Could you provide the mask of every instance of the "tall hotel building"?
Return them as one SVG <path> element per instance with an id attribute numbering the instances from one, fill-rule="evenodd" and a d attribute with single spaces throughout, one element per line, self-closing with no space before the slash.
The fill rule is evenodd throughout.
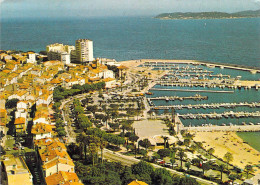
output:
<path id="1" fill-rule="evenodd" d="M 92 62 L 94 60 L 93 55 L 93 41 L 86 39 L 78 39 L 80 40 L 76 40 L 76 53 L 77 61 L 84 62 Z"/>

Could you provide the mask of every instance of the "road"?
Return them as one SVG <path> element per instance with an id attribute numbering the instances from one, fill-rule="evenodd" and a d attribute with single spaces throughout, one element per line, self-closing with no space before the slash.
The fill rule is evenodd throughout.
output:
<path id="1" fill-rule="evenodd" d="M 137 163 L 141 161 L 141 160 L 135 158 L 130 156 L 126 156 L 118 153 L 116 152 L 111 151 L 107 149 L 104 149 L 104 153 L 103 154 L 104 158 L 105 158 L 110 161 L 115 162 L 119 162 L 123 164 L 123 165 L 130 166 Z M 178 174 L 176 175 L 184 176 L 184 173 L 180 172 L 177 171 L 172 169 L 166 168 L 156 164 L 150 163 L 154 168 L 163 168 L 169 171 L 173 174 Z M 205 184 L 212 184 L 217 185 L 217 183 L 200 178 L 192 175 L 190 175 L 190 177 L 195 179 L 199 182 Z"/>

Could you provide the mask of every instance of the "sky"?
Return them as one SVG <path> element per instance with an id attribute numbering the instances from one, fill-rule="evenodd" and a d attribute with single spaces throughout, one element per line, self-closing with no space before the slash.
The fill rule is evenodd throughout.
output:
<path id="1" fill-rule="evenodd" d="M 114 16 L 155 16 L 161 13 L 184 12 L 200 12 L 205 11 L 233 12 L 248 10 L 255 10 L 260 9 L 260 0 L 0 0 L 1 4 L 1 18 L 33 17 L 38 18 L 43 18 L 47 17 L 51 18 L 68 17 L 91 17 Z"/>

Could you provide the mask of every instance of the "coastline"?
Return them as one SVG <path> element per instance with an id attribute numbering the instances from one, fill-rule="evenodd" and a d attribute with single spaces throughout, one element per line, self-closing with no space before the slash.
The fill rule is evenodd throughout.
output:
<path id="1" fill-rule="evenodd" d="M 210 134 L 207 132 L 192 132 L 190 133 L 195 134 L 194 140 L 197 142 L 201 142 L 203 143 L 203 147 L 207 150 L 210 148 L 214 148 L 215 152 L 214 153 L 215 156 L 222 158 L 226 154 L 224 153 L 230 152 L 233 156 L 234 160 L 230 163 L 242 169 L 248 164 L 251 165 L 259 165 L 260 163 L 259 159 L 260 157 L 260 152 L 258 151 L 248 144 L 244 142 L 244 140 L 237 135 L 236 132 L 229 132 L 221 131 L 219 132 L 210 132 Z M 254 174 L 260 173 L 260 169 L 255 167 L 254 170 Z"/>
<path id="2" fill-rule="evenodd" d="M 161 18 L 153 17 L 154 19 L 165 20 L 204 20 L 219 19 L 239 19 L 254 18 L 260 18 L 260 17 L 235 17 L 223 18 L 225 17 L 221 18 L 209 18 L 203 17 L 205 18 L 201 17 L 203 18 L 188 18 L 190 17 L 184 18 L 175 18 L 163 17 Z"/>

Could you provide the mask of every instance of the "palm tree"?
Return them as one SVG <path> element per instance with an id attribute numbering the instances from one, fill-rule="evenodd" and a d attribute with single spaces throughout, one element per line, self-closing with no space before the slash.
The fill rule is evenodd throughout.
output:
<path id="1" fill-rule="evenodd" d="M 94 166 L 95 157 L 94 157 L 98 150 L 97 145 L 94 143 L 90 143 L 89 146 L 89 150 L 91 154 L 92 158 L 92 165 Z"/>
<path id="2" fill-rule="evenodd" d="M 101 138 L 100 141 L 101 157 L 101 162 L 103 165 L 103 149 L 107 146 L 108 142 Z"/>
<path id="3" fill-rule="evenodd" d="M 223 159 L 224 157 L 224 159 L 227 163 L 227 169 L 228 167 L 229 162 L 231 162 L 233 161 L 233 155 L 229 152 L 228 152 L 224 155 Z"/>
<path id="4" fill-rule="evenodd" d="M 252 173 L 253 171 L 253 167 L 250 165 L 246 165 L 244 169 L 245 173 L 246 171 L 247 177 L 248 178 L 249 173 Z"/>
<path id="5" fill-rule="evenodd" d="M 189 171 L 191 164 L 192 163 L 189 162 L 185 163 L 185 165 L 186 169 L 187 167 L 187 171 Z"/>
<path id="6" fill-rule="evenodd" d="M 166 136 L 161 136 L 162 139 L 163 137 L 164 143 L 164 150 L 166 147 L 166 142 L 169 138 Z"/>
<path id="7" fill-rule="evenodd" d="M 180 153 L 177 153 L 180 159 L 181 163 L 181 167 L 182 169 L 182 164 L 184 157 L 186 157 L 187 156 L 183 150 L 182 149 L 178 152 Z"/>
<path id="8" fill-rule="evenodd" d="M 86 155 L 85 140 L 86 135 L 83 131 L 83 133 L 81 133 L 76 137 L 76 141 L 79 145 L 80 151 L 80 156 L 81 160 L 82 158 L 83 148 L 85 153 L 85 158 L 86 160 Z"/>
<path id="9" fill-rule="evenodd" d="M 220 164 L 219 167 L 219 169 L 221 173 L 221 180 L 222 182 L 223 172 L 225 169 L 225 165 L 224 164 Z"/>
<path id="10" fill-rule="evenodd" d="M 207 152 L 209 153 L 210 157 L 211 160 L 211 157 L 215 151 L 214 148 L 210 148 L 210 150 L 209 148 Z"/>

